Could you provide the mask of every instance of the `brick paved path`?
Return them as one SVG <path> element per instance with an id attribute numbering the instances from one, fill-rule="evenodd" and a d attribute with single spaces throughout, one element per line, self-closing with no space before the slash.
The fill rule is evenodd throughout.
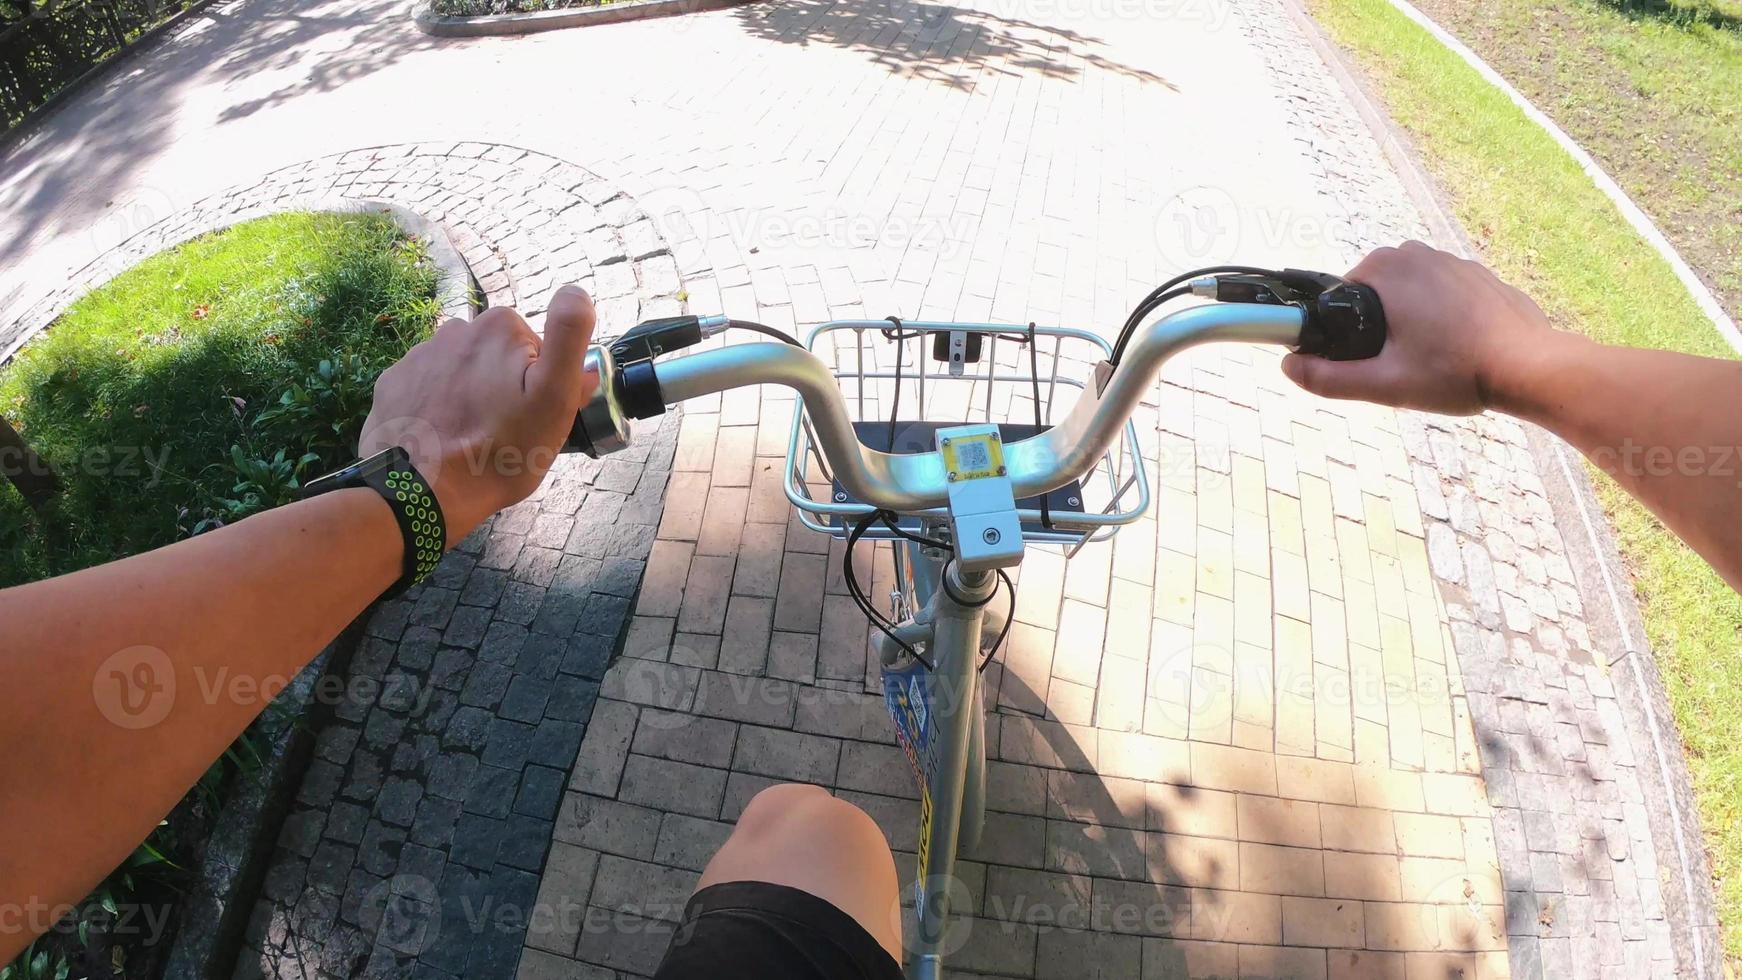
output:
<path id="1" fill-rule="evenodd" d="M 1036 549 L 1022 568 L 1018 621 L 995 681 L 988 836 L 963 868 L 972 927 L 954 963 L 993 976 L 1691 976 L 1695 934 L 1712 948 L 1710 912 L 1684 890 L 1681 860 L 1658 803 L 1682 786 L 1666 785 L 1615 641 L 1568 555 L 1578 533 L 1554 509 L 1535 437 L 1508 419 L 1449 420 L 1310 400 L 1283 382 L 1268 350 L 1206 349 L 1172 364 L 1139 423 L 1158 483 L 1152 517 L 1070 561 Z M 98 219 L 96 200 L 195 202 L 253 172 L 330 182 L 365 154 L 282 171 L 307 157 L 441 134 L 485 140 L 395 162 L 405 180 L 349 180 L 350 189 L 449 217 L 493 297 L 531 305 L 570 273 L 603 288 L 638 258 L 639 313 L 659 294 L 781 326 L 890 314 L 1110 325 L 1166 271 L 1223 259 L 1341 269 L 1371 245 L 1424 232 L 1394 173 L 1287 13 L 1272 0 L 1172 5 L 1164 14 L 1112 21 L 1063 9 L 796 0 L 668 21 L 442 47 L 402 32 L 387 4 L 340 4 L 276 42 L 312 65 L 305 75 L 135 96 L 119 88 L 78 101 L 0 186 L 18 265 L 6 282 L 50 283 L 106 246 L 58 230 Z M 626 597 L 627 557 L 648 556 L 633 615 L 563 790 L 517 970 L 528 977 L 647 974 L 685 892 L 749 794 L 779 778 L 822 783 L 869 810 L 911 864 L 913 791 L 866 678 L 865 626 L 840 587 L 838 549 L 790 521 L 775 478 L 792 402 L 772 389 L 692 404 L 640 468 L 578 466 L 443 567 L 444 584 L 382 612 L 361 664 L 423 676 L 438 701 L 523 722 L 586 687 L 526 648 L 597 647 L 555 579 L 590 558 L 599 595 Z M 418 760 L 389 703 L 334 730 L 361 730 L 346 781 L 373 759 L 396 789 L 375 795 L 375 850 L 348 823 L 369 795 L 318 764 L 279 863 L 313 882 L 277 892 L 252 937 L 280 950 L 243 970 L 507 977 L 538 864 L 531 844 L 482 856 L 483 821 L 531 804 L 525 786 L 465 781 Z M 218 82 L 273 4 L 230 4 L 195 36 L 140 63 L 164 75 Z M 623 494 L 651 522 L 663 451 L 675 454 L 656 541 L 593 505 Z M 514 664 L 443 655 L 488 642 L 487 616 L 530 628 Z M 586 236 L 560 260 L 562 216 L 594 208 L 615 231 L 604 253 Z M 471 822 L 428 854 L 406 800 Z M 169 112 L 200 153 L 166 149 L 140 124 Z M 134 156 L 82 171 L 72 166 L 132 132 Z M 468 679 L 515 673 L 505 690 L 467 700 Z M 629 196 L 610 195 L 556 159 L 580 164 Z M 322 763 L 343 762 L 345 735 L 326 735 Z M 446 192 L 493 214 L 486 232 L 462 209 Z M 609 333 L 638 312 L 627 301 L 607 310 Z M 476 773 L 504 758 L 486 735 Z M 26 285 L 0 323 L 34 307 Z M 466 600 L 501 587 L 494 614 Z M 553 215 L 542 240 L 514 228 Z"/>

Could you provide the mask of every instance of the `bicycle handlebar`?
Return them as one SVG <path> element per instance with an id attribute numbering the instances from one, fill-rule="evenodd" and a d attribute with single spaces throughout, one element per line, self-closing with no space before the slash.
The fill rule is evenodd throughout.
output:
<path id="1" fill-rule="evenodd" d="M 866 446 L 857 437 L 843 394 L 830 368 L 809 350 L 780 342 L 732 345 L 655 363 L 651 358 L 618 367 L 605 346 L 589 350 L 585 369 L 598 375 L 598 389 L 577 418 L 570 446 L 597 456 L 626 447 L 629 440 L 629 418 L 657 415 L 668 405 L 738 387 L 766 384 L 785 385 L 799 394 L 814 430 L 814 437 L 835 477 L 858 502 L 903 514 L 948 505 L 947 469 L 939 452 L 889 454 Z M 1116 367 L 1105 360 L 1095 366 L 1095 377 L 1063 421 L 1038 435 L 1004 446 L 1005 463 L 1016 499 L 1039 496 L 1084 476 L 1104 454 L 1152 385 L 1164 361 L 1183 350 L 1209 341 L 1276 344 L 1342 360 L 1375 356 L 1383 345 L 1386 324 L 1376 296 L 1365 287 L 1346 284 L 1325 292 L 1316 306 L 1236 302 L 1193 306 L 1157 319 L 1133 335 Z M 902 321 L 902 328 L 928 332 L 969 331 L 1021 333 L 1022 326 Z M 889 321 L 841 321 L 824 327 L 887 329 Z"/>
<path id="2" fill-rule="evenodd" d="M 671 403 L 751 384 L 782 384 L 795 390 L 804 401 L 817 441 L 835 477 L 859 502 L 900 513 L 948 505 L 947 470 L 938 452 L 891 454 L 865 447 L 857 437 L 842 394 L 829 367 L 811 352 L 780 343 L 733 345 L 686 356 L 658 365 L 658 380 L 666 401 Z M 1078 479 L 1100 459 L 1145 394 L 1164 360 L 1187 347 L 1216 340 L 1297 344 L 1305 314 L 1293 306 L 1200 306 L 1164 317 L 1145 331 L 1117 370 L 1097 369 L 1103 376 L 1087 388 L 1063 421 L 1039 435 L 1004 446 L 1004 459 L 1016 499 L 1038 496 Z M 904 329 L 947 331 L 964 325 L 903 320 Z M 888 327 L 887 320 L 834 324 L 871 329 Z M 1020 333 L 1021 327 L 967 325 Z"/>

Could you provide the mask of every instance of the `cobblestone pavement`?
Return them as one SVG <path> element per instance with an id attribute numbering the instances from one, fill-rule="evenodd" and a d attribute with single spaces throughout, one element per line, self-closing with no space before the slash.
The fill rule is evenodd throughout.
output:
<path id="1" fill-rule="evenodd" d="M 1659 800 L 1678 790 L 1675 759 L 1661 767 L 1601 615 L 1534 435 L 1508 419 L 1449 420 L 1318 401 L 1290 389 L 1269 350 L 1207 348 L 1172 363 L 1138 422 L 1157 485 L 1152 516 L 1071 560 L 1034 548 L 1021 571 L 1017 623 L 994 679 L 989 827 L 962 872 L 971 898 L 957 967 L 990 976 L 1693 976 L 1697 935 L 1712 949 L 1710 914 L 1693 898 Z M 81 268 L 110 243 L 64 230 L 106 220 L 96 198 L 184 207 L 257 172 L 296 198 L 341 189 L 445 218 L 493 297 L 530 306 L 568 275 L 617 292 L 606 333 L 676 301 L 786 327 L 870 314 L 1111 325 L 1167 271 L 1226 259 L 1341 269 L 1371 245 L 1424 231 L 1396 176 L 1287 11 L 1273 1 L 1178 3 L 1144 18 L 1030 5 L 791 2 L 525 39 L 438 45 L 408 34 L 385 5 L 333 4 L 281 23 L 271 0 L 222 8 L 198 32 L 140 64 L 184 68 L 200 89 L 105 91 L 78 101 L 0 186 L 21 269 Z M 341 710 L 285 835 L 245 972 L 507 977 L 646 975 L 697 872 L 754 790 L 784 778 L 821 783 L 868 810 L 911 865 L 914 791 L 869 681 L 865 625 L 840 586 L 840 548 L 791 521 L 777 478 L 792 402 L 773 389 L 694 403 L 650 437 L 644 462 L 575 465 L 445 563 L 440 584 L 380 612 L 354 670 L 415 678 L 428 703 Z M 136 116 L 171 114 L 198 157 L 135 131 L 136 156 L 74 178 L 65 167 L 127 133 Z M 212 52 L 247 48 L 273 38 L 263 77 L 238 77 Z M 377 152 L 324 156 L 397 139 L 419 145 L 351 174 Z M 605 671 L 607 619 L 631 614 L 619 659 Z M 11 272 L 12 310 L 32 308 L 29 284 L 59 279 Z M 489 142 L 433 146 L 432 132 Z"/>

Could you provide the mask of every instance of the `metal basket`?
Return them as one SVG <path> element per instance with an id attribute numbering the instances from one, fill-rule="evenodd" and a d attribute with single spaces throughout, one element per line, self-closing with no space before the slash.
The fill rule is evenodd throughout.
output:
<path id="1" fill-rule="evenodd" d="M 810 333 L 806 346 L 834 370 L 854 422 L 886 422 L 896 393 L 896 357 L 900 352 L 900 413 L 902 422 L 1033 424 L 1037 382 L 1041 425 L 1048 426 L 1069 411 L 1071 398 L 1058 405 L 1060 388 L 1084 390 L 1096 363 L 1112 355 L 1110 344 L 1091 332 L 1070 328 L 1023 326 L 916 321 L 901 321 L 902 339 L 890 339 L 891 320 L 825 322 Z M 1134 423 L 1127 419 L 1118 442 L 1080 480 L 1082 500 L 1068 512 L 1051 508 L 1046 527 L 1040 509 L 1018 509 L 1026 544 L 1062 544 L 1069 555 L 1088 542 L 1110 537 L 1119 527 L 1137 520 L 1149 505 L 1150 492 Z M 834 492 L 832 475 L 819 449 L 802 398 L 796 402 L 787 454 L 785 492 L 807 528 L 844 539 L 857 521 L 875 510 Z M 931 357 L 936 333 L 965 345 L 969 334 L 982 336 L 979 363 L 941 363 Z M 871 525 L 862 539 L 890 539 L 897 535 L 879 523 Z M 903 516 L 942 521 L 948 510 L 940 507 Z M 824 482 L 812 482 L 812 462 Z M 1030 359 L 1029 336 L 1035 344 L 1033 365 Z"/>

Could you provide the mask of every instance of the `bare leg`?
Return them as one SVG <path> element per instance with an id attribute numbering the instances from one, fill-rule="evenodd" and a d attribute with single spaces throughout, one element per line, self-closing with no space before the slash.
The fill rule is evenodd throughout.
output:
<path id="1" fill-rule="evenodd" d="M 788 886 L 818 896 L 848 914 L 897 960 L 901 961 L 899 890 L 893 859 L 881 830 L 865 812 L 815 786 L 788 784 L 768 788 L 751 799 L 731 836 L 706 867 L 697 888 L 733 881 L 759 881 Z"/>

